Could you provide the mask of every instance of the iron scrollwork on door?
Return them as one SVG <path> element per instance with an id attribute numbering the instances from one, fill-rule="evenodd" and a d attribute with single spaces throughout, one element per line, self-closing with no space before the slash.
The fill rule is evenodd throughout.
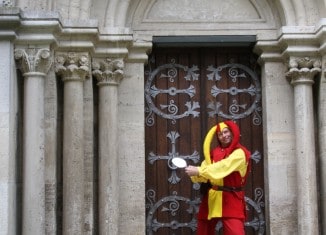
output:
<path id="1" fill-rule="evenodd" d="M 154 125 L 154 120 L 153 115 L 154 113 L 162 118 L 171 120 L 175 124 L 177 119 L 180 119 L 191 115 L 194 117 L 199 117 L 199 111 L 197 111 L 200 107 L 199 102 L 195 101 L 189 101 L 185 103 L 187 109 L 184 113 L 179 113 L 179 108 L 176 103 L 175 100 L 171 99 L 168 104 L 160 104 L 158 108 L 153 100 L 157 95 L 162 94 L 167 94 L 171 96 L 175 96 L 179 94 L 187 94 L 191 98 L 195 95 L 196 91 L 194 86 L 190 85 L 187 89 L 178 89 L 177 87 L 171 86 L 167 89 L 161 89 L 153 85 L 156 79 L 168 79 L 169 82 L 174 82 L 178 77 L 178 71 L 179 69 L 183 70 L 186 74 L 183 78 L 188 81 L 193 81 L 198 80 L 199 74 L 195 73 L 199 70 L 197 66 L 190 67 L 177 64 L 175 64 L 173 60 L 172 63 L 163 65 L 158 67 L 153 71 L 148 71 L 148 77 L 147 81 L 145 85 L 145 98 L 147 105 L 145 112 L 148 113 L 146 120 L 146 125 L 150 126 Z M 156 76 L 161 73 L 159 78 Z M 167 70 L 166 74 L 162 73 Z M 168 110 L 166 112 L 162 110 Z"/>
<path id="2" fill-rule="evenodd" d="M 199 162 L 200 156 L 198 152 L 199 151 L 194 150 L 194 152 L 190 155 L 180 155 L 178 151 L 176 149 L 176 141 L 180 136 L 179 132 L 172 131 L 168 133 L 167 137 L 170 139 L 172 147 L 171 152 L 168 153 L 168 155 L 157 155 L 152 152 L 149 153 L 148 160 L 150 164 L 152 164 L 156 161 L 161 160 L 167 160 L 168 167 L 172 170 L 171 176 L 169 177 L 168 181 L 172 184 L 177 184 L 181 179 L 177 175 L 176 171 L 177 167 L 173 165 L 171 161 L 174 157 L 178 157 L 182 158 L 186 160 L 190 160 L 195 164 Z"/>
<path id="3" fill-rule="evenodd" d="M 262 201 L 263 195 L 263 189 L 259 188 L 256 188 L 255 191 L 255 200 L 250 199 L 249 197 L 245 197 L 245 199 L 247 210 L 250 210 L 249 206 L 250 207 L 255 211 L 255 215 L 251 221 L 246 221 L 245 224 L 246 227 L 250 227 L 254 229 L 255 232 L 256 230 L 258 235 L 263 235 L 265 231 L 265 220 L 263 212 L 261 208 L 264 207 L 264 202 Z"/>
<path id="4" fill-rule="evenodd" d="M 233 83 L 236 83 L 238 79 L 242 79 L 246 78 L 252 81 L 251 85 L 248 88 L 240 89 L 235 86 L 232 86 L 226 89 L 222 89 L 214 85 L 211 89 L 211 95 L 217 98 L 221 94 L 227 94 L 231 97 L 243 93 L 248 94 L 254 98 L 251 104 L 243 103 L 245 104 L 239 104 L 237 99 L 232 99 L 232 104 L 228 108 L 228 113 L 223 112 L 222 105 L 219 101 L 215 102 L 209 102 L 208 107 L 211 111 L 208 112 L 210 117 L 216 115 L 224 118 L 233 120 L 245 118 L 254 113 L 253 120 L 253 125 L 261 125 L 262 119 L 259 113 L 262 110 L 259 104 L 261 100 L 261 88 L 259 80 L 255 72 L 249 68 L 241 64 L 226 64 L 215 68 L 211 65 L 206 69 L 212 73 L 207 75 L 207 79 L 210 80 L 220 81 L 223 77 L 219 74 L 224 70 L 227 70 L 228 75 Z"/>
<path id="5" fill-rule="evenodd" d="M 192 230 L 192 231 L 196 231 L 197 222 L 196 217 L 198 210 L 198 206 L 200 202 L 200 197 L 193 200 L 177 195 L 177 192 L 173 192 L 172 195 L 164 197 L 157 201 L 155 199 L 156 194 L 154 190 L 149 190 L 146 192 L 146 196 L 147 202 L 146 207 L 148 211 L 146 222 L 146 229 L 147 235 L 151 235 L 159 229 L 162 228 L 168 228 L 174 230 L 176 230 L 182 227 L 186 227 Z M 176 220 L 173 220 L 168 222 L 164 222 L 157 220 L 156 213 L 159 209 L 163 212 L 167 213 L 172 216 L 172 217 L 176 215 L 181 203 L 185 203 L 188 208 L 185 213 L 190 214 L 191 216 L 191 220 L 187 222 L 182 223 Z"/>
<path id="6" fill-rule="evenodd" d="M 197 197 L 193 201 L 188 198 L 177 195 L 177 192 L 173 192 L 172 195 L 156 200 L 156 194 L 155 190 L 151 189 L 146 192 L 146 207 L 148 211 L 147 213 L 146 226 L 146 235 L 152 235 L 158 230 L 162 228 L 168 228 L 174 231 L 178 230 L 180 228 L 188 228 L 192 230 L 192 231 L 196 231 L 197 227 L 197 222 L 196 215 L 199 209 L 199 206 L 201 199 Z M 261 208 L 265 206 L 261 199 L 263 198 L 263 190 L 260 188 L 255 188 L 255 200 L 250 199 L 249 197 L 245 197 L 246 205 L 248 211 L 253 211 L 254 213 L 253 220 L 245 222 L 245 227 L 251 227 L 259 235 L 263 235 L 265 231 L 265 223 L 264 216 L 263 212 Z M 191 220 L 187 222 L 181 222 L 176 220 L 166 221 L 160 221 L 157 216 L 157 212 L 160 211 L 168 214 L 173 217 L 177 214 L 180 207 L 181 203 L 185 203 L 187 205 L 187 209 L 183 213 L 190 214 Z M 222 228 L 222 224 L 220 221 L 216 226 L 216 230 L 218 231 Z"/>

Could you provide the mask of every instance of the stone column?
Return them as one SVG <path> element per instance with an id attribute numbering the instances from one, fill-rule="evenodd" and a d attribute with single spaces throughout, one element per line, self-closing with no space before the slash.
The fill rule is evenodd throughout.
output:
<path id="1" fill-rule="evenodd" d="M 84 160 L 83 113 L 83 82 L 87 76 L 89 71 L 89 58 L 87 53 L 58 53 L 56 56 L 56 71 L 61 77 L 64 83 L 64 109 L 63 152 L 63 227 L 62 231 L 64 235 L 75 235 L 83 234 L 84 220 L 83 216 L 84 204 Z"/>
<path id="2" fill-rule="evenodd" d="M 322 223 L 321 230 L 321 234 L 326 234 L 326 169 L 326 121 L 325 117 L 326 111 L 326 71 L 324 67 L 320 83 L 319 90 L 318 105 L 319 103 L 318 110 L 318 115 L 319 115 L 318 119 L 319 123 L 318 122 L 319 138 L 319 152 L 320 162 L 319 166 L 320 172 L 320 192 Z M 323 66 L 325 66 L 326 56 L 324 56 L 323 61 Z"/>
<path id="3" fill-rule="evenodd" d="M 15 49 L 15 59 L 20 62 L 19 65 L 25 79 L 24 84 L 24 112 L 23 117 L 24 125 L 23 148 L 23 223 L 22 228 L 23 234 L 45 234 L 45 184 L 44 133 L 44 80 L 51 65 L 50 53 L 48 49 Z"/>
<path id="4" fill-rule="evenodd" d="M 99 93 L 99 234 L 102 235 L 106 234 L 115 235 L 119 235 L 119 168 L 118 145 L 118 93 L 118 85 L 123 76 L 123 70 L 124 65 L 122 60 L 112 60 L 102 61 L 101 63 L 93 62 L 93 75 L 98 79 Z"/>
<path id="5" fill-rule="evenodd" d="M 312 85 L 314 82 L 315 75 L 321 71 L 321 63 L 319 60 L 306 57 L 304 58 L 290 58 L 289 69 L 286 75 L 291 79 L 291 83 L 294 87 L 294 100 L 296 147 L 297 175 L 297 198 L 298 220 L 298 235 L 315 234 L 319 234 L 318 208 L 317 191 L 316 158 L 314 128 L 314 119 L 313 104 Z"/>

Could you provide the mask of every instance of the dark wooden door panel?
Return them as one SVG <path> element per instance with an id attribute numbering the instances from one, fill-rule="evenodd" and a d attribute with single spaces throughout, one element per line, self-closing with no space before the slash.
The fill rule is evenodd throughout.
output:
<path id="1" fill-rule="evenodd" d="M 260 75 L 256 60 L 250 48 L 236 48 L 155 48 L 150 56 L 150 60 L 145 69 L 145 92 L 146 110 L 145 114 L 146 162 L 146 192 L 147 234 L 164 235 L 171 234 L 195 234 L 196 228 L 196 215 L 200 201 L 199 184 L 192 184 L 182 169 L 177 169 L 172 164 L 171 159 L 178 156 L 183 157 L 190 164 L 199 165 L 203 159 L 202 144 L 208 130 L 218 122 L 231 118 L 239 124 L 241 131 L 241 141 L 252 153 L 252 169 L 250 173 L 246 189 L 246 196 L 248 208 L 248 218 L 246 222 L 246 234 L 264 234 L 264 192 L 262 150 L 263 152 L 262 133 L 261 100 Z M 215 139 L 211 146 L 217 145 Z"/>

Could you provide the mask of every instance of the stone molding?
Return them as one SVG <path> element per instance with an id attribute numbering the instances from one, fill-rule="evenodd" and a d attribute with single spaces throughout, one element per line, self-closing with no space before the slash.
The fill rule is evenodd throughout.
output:
<path id="1" fill-rule="evenodd" d="M 92 73 L 96 78 L 98 82 L 97 84 L 98 86 L 113 85 L 119 85 L 119 84 L 123 77 L 124 71 L 123 72 L 124 67 L 124 63 L 122 59 L 116 59 L 112 60 L 108 58 L 104 60 L 93 61 L 92 66 L 93 71 Z"/>
<path id="2" fill-rule="evenodd" d="M 315 75 L 321 72 L 321 61 L 319 58 L 301 57 L 291 57 L 289 61 L 289 70 L 286 74 L 286 78 L 287 77 L 291 79 L 291 85 L 295 85 L 299 83 L 303 84 L 313 84 Z"/>
<path id="3" fill-rule="evenodd" d="M 14 56 L 15 60 L 19 62 L 19 68 L 22 72 L 24 75 L 28 73 L 36 73 L 47 74 L 52 64 L 52 59 L 51 54 L 49 49 L 43 48 L 40 49 L 36 48 L 29 48 L 27 49 L 15 49 L 14 54 Z"/>
<path id="4" fill-rule="evenodd" d="M 9 6 L 0 8 L 0 24 L 5 27 L 10 26 L 10 31 L 6 30 L 6 37 L 10 36 L 15 38 L 15 44 L 38 43 L 49 43 L 55 50 L 66 51 L 86 51 L 90 53 L 94 56 L 107 56 L 113 58 L 123 58 L 130 62 L 146 62 L 147 58 L 146 56 L 151 46 L 151 40 L 142 42 L 137 40 L 137 36 L 140 32 L 125 28 L 118 30 L 115 28 L 107 28 L 105 32 L 101 32 L 99 23 L 91 19 L 91 24 L 84 20 L 68 21 L 62 18 L 58 13 L 42 11 L 24 11 Z M 279 31 L 273 29 L 273 35 L 267 39 L 258 37 L 256 53 L 261 54 L 261 59 L 273 61 L 277 61 L 293 55 L 302 56 L 314 56 L 324 50 L 325 39 L 324 34 L 326 21 L 320 21 L 316 26 L 287 26 L 281 27 Z M 151 32 L 142 32 L 151 38 Z M 9 9 L 16 10 L 10 13 Z"/>
<path id="5" fill-rule="evenodd" d="M 152 39 L 147 40 L 141 39 L 135 39 L 134 37 L 134 41 L 129 49 L 129 51 L 127 59 L 126 59 L 128 63 L 147 63 L 148 59 L 148 54 L 150 54 L 153 45 L 152 43 Z"/>
<path id="6" fill-rule="evenodd" d="M 308 57 L 313 58 L 319 57 L 323 54 L 325 50 L 326 40 L 325 33 L 326 35 L 326 21 L 321 21 L 315 26 L 284 26 L 279 30 L 277 38 L 273 39 L 266 40 L 262 39 L 257 41 L 254 50 L 260 57 L 260 63 L 267 62 L 280 62 L 287 63 L 291 57 L 302 58 Z"/>
<path id="7" fill-rule="evenodd" d="M 55 57 L 55 71 L 57 74 L 62 76 L 62 80 L 65 81 L 82 81 L 87 77 L 89 76 L 89 57 L 88 53 L 69 52 L 67 53 L 57 53 Z"/>

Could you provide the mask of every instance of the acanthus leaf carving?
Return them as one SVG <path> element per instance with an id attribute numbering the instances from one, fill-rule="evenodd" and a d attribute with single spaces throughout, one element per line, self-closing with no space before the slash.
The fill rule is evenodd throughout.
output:
<path id="1" fill-rule="evenodd" d="M 51 54 L 49 49 L 45 48 L 30 48 L 26 49 L 15 49 L 14 54 L 14 56 L 15 60 L 19 62 L 19 67 L 23 74 L 33 72 L 37 72 L 45 74 L 47 74 L 52 64 Z"/>
<path id="2" fill-rule="evenodd" d="M 97 61 L 93 61 L 92 66 L 92 70 L 93 70 L 92 74 L 95 76 L 98 82 L 98 86 L 107 85 L 118 85 L 123 78 L 124 73 L 123 68 L 124 70 L 124 63 L 122 59 L 116 59 L 112 60 L 108 58 L 105 60 Z"/>
<path id="3" fill-rule="evenodd" d="M 89 73 L 89 57 L 88 53 L 80 53 L 70 52 L 68 53 L 58 53 L 55 58 L 55 72 L 60 75 L 62 76 L 63 81 L 74 80 L 81 80 L 81 81 L 88 77 Z"/>
<path id="4" fill-rule="evenodd" d="M 309 84 L 313 84 L 315 75 L 321 72 L 321 61 L 319 58 L 305 57 L 291 57 L 288 64 L 289 68 L 288 72 L 286 73 L 286 77 L 290 79 L 291 79 L 291 84 L 304 83 Z"/>

